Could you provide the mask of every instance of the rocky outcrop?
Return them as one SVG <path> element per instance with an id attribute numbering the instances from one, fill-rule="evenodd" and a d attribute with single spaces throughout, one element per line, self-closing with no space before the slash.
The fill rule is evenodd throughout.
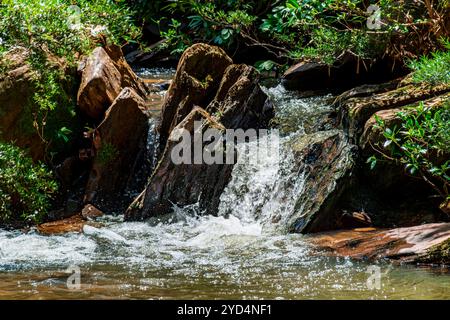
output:
<path id="1" fill-rule="evenodd" d="M 354 166 L 355 147 L 348 143 L 347 139 L 342 131 L 336 130 L 321 132 L 310 135 L 303 136 L 295 141 L 292 147 L 295 153 L 295 158 L 298 162 L 299 172 L 305 173 L 305 183 L 302 191 L 296 200 L 295 213 L 288 222 L 290 232 L 304 233 L 317 232 L 336 228 L 339 219 L 337 207 L 342 196 L 351 183 L 352 175 Z"/>
<path id="2" fill-rule="evenodd" d="M 100 47 L 96 48 L 89 57 L 82 62 L 79 67 L 79 71 L 82 75 L 81 82 L 77 97 L 78 106 L 83 113 L 95 120 L 101 120 L 105 112 L 117 97 L 124 87 L 128 87 L 133 88 L 141 97 L 145 97 L 148 91 L 145 85 L 133 72 L 125 60 L 119 47 L 113 46 L 104 48 Z"/>
<path id="3" fill-rule="evenodd" d="M 450 86 L 446 85 L 430 86 L 425 84 L 421 85 L 413 84 L 401 83 L 399 87 L 394 90 L 362 97 L 356 97 L 352 96 L 346 100 L 339 99 L 340 102 L 338 106 L 340 115 L 339 116 L 341 123 L 355 141 L 358 141 L 363 131 L 364 126 L 373 114 L 385 110 L 389 110 L 406 106 L 435 97 L 442 95 L 450 91 Z"/>
<path id="4" fill-rule="evenodd" d="M 95 150 L 95 154 L 86 190 L 85 203 L 92 203 L 102 208 L 109 204 L 119 200 L 121 191 L 127 183 L 139 150 L 144 143 L 148 129 L 148 119 L 145 113 L 146 109 L 145 101 L 131 88 L 125 88 L 114 101 L 111 106 L 107 111 L 104 119 L 96 130 L 92 133 L 92 137 Z"/>
<path id="5" fill-rule="evenodd" d="M 160 161 L 153 173 L 146 189 L 134 202 L 127 211 L 125 216 L 126 220 L 140 220 L 150 217 L 170 213 L 175 205 L 180 207 L 198 203 L 201 212 L 207 214 L 215 214 L 219 203 L 219 197 L 231 176 L 232 164 L 207 164 L 202 161 L 196 163 L 194 156 L 195 144 L 203 148 L 206 144 L 203 140 L 203 133 L 209 129 L 214 129 L 224 133 L 225 128 L 200 107 L 195 107 L 187 117 L 172 130 L 165 149 Z M 173 156 L 176 152 L 177 157 L 182 152 L 191 152 L 184 163 L 175 163 Z M 195 122 L 201 123 L 201 127 L 195 129 Z M 184 147 L 183 151 L 178 149 L 182 144 Z"/>
<path id="6" fill-rule="evenodd" d="M 333 256 L 348 257 L 367 260 L 388 259 L 398 262 L 405 263 L 435 263 L 449 265 L 450 263 L 449 247 L 450 235 L 450 223 L 440 223 L 436 224 L 428 224 L 406 228 L 400 228 L 388 230 L 360 229 L 341 231 L 336 231 L 310 236 L 309 240 L 319 248 L 319 254 L 324 251 Z"/>
<path id="7" fill-rule="evenodd" d="M 196 106 L 206 108 L 216 94 L 222 79 L 225 69 L 232 64 L 232 60 L 226 54 L 222 49 L 204 44 L 195 44 L 184 52 L 179 62 L 175 78 L 171 84 L 166 96 L 165 102 L 162 109 L 163 111 L 159 128 L 161 146 L 161 150 L 163 150 L 168 137 L 173 128 L 179 124 L 190 112 Z"/>
<path id="8" fill-rule="evenodd" d="M 418 105 L 417 103 L 407 106 L 379 111 L 373 114 L 365 123 L 359 143 L 359 145 L 364 155 L 368 155 L 373 153 L 372 146 L 376 146 L 377 144 L 381 143 L 384 137 L 381 128 L 376 126 L 377 118 L 383 120 L 387 127 L 391 128 L 401 123 L 401 119 L 398 117 L 398 113 L 408 111 L 409 107 L 414 107 Z M 423 101 L 424 105 L 430 108 L 439 108 L 450 101 L 450 91 L 441 95 Z"/>
<path id="9" fill-rule="evenodd" d="M 173 162 L 172 153 L 178 144 L 180 132 L 187 132 L 194 144 L 194 121 L 203 121 L 199 132 L 205 132 L 208 128 L 233 129 L 266 128 L 273 115 L 273 107 L 268 98 L 258 85 L 259 75 L 254 68 L 244 65 L 234 65 L 231 59 L 221 49 L 204 44 L 196 44 L 185 51 L 179 63 L 176 75 L 167 93 L 158 130 L 160 147 L 159 162 L 150 179 L 146 189 L 133 203 L 128 210 L 126 216 L 127 220 L 138 220 L 171 212 L 174 206 L 185 206 L 199 203 L 201 213 L 216 214 L 220 195 L 230 178 L 233 164 L 218 163 L 208 164 L 202 161 L 179 164 Z M 200 147 L 206 147 L 205 142 L 200 141 Z"/>
<path id="10" fill-rule="evenodd" d="M 385 140 L 382 129 L 377 126 L 377 118 L 382 119 L 389 128 L 400 125 L 401 121 L 397 114 L 403 111 L 407 111 L 423 102 L 428 107 L 438 108 L 450 100 L 450 86 L 446 85 L 431 86 L 424 84 L 416 84 L 411 81 L 411 76 L 404 79 L 393 81 L 384 84 L 358 87 L 344 93 L 335 100 L 335 105 L 339 114 L 340 124 L 348 134 L 351 142 L 359 146 L 359 164 L 354 186 L 345 197 L 347 204 L 347 209 L 356 211 L 364 209 L 369 213 L 375 226 L 382 227 L 410 226 L 416 224 L 430 223 L 449 220 L 438 211 L 439 204 L 433 194 L 433 190 L 421 179 L 409 176 L 405 171 L 404 166 L 391 162 L 378 161 L 374 170 L 370 170 L 365 162 L 370 156 L 379 154 L 374 149 L 382 150 L 382 144 Z"/>
<path id="11" fill-rule="evenodd" d="M 7 141 L 13 141 L 17 146 L 27 150 L 33 160 L 43 160 L 45 153 L 45 145 L 33 128 L 31 120 L 25 123 L 26 115 L 31 116 L 30 105 L 35 92 L 34 79 L 35 75 L 28 62 L 29 52 L 26 48 L 17 47 L 3 55 L 0 68 L 0 140 Z M 27 128 L 29 124 L 31 128 Z M 6 69 L 1 70 L 2 67 Z"/>

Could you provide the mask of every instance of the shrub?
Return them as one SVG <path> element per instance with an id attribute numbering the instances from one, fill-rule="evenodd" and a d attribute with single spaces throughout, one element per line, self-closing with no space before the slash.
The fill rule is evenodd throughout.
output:
<path id="1" fill-rule="evenodd" d="M 410 68 L 414 71 L 413 75 L 413 79 L 415 83 L 425 82 L 433 85 L 446 84 L 450 84 L 450 41 L 444 41 L 445 46 L 447 49 L 447 51 L 439 51 L 432 53 L 430 57 L 425 56 L 418 60 L 412 61 L 409 64 Z"/>
<path id="2" fill-rule="evenodd" d="M 34 81 L 34 94 L 21 118 L 22 133 L 37 133 L 45 145 L 50 155 L 57 154 L 67 149 L 69 138 L 81 130 L 82 126 L 76 118 L 76 108 L 74 66 L 79 57 L 87 54 L 102 41 L 107 41 L 118 44 L 138 38 L 140 33 L 138 28 L 132 23 L 132 13 L 125 5 L 125 1 L 95 0 L 3 0 L 0 6 L 0 72 L 7 70 L 6 61 L 1 59 L 1 53 L 15 46 L 23 46 L 30 51 L 29 63 L 35 74 Z M 58 60 L 64 63 L 54 63 Z"/>
<path id="3" fill-rule="evenodd" d="M 432 108 L 428 107 L 422 103 L 418 106 L 407 111 L 398 113 L 401 122 L 400 126 L 388 127 L 382 119 L 376 118 L 378 128 L 382 129 L 385 140 L 382 146 L 375 146 L 376 150 L 385 160 L 401 164 L 412 175 L 418 175 L 434 189 L 444 200 L 449 201 L 450 175 L 450 103 L 446 102 L 441 108 Z M 376 166 L 377 158 L 373 156 L 367 160 L 373 169 Z"/>
<path id="4" fill-rule="evenodd" d="M 22 223 L 27 224 L 36 223 L 40 223 L 50 207 L 51 196 L 57 191 L 57 184 L 52 178 L 51 173 L 41 164 L 34 165 L 30 158 L 25 155 L 25 153 L 18 148 L 10 144 L 0 143 L 0 223 L 4 224 L 13 223 Z"/>

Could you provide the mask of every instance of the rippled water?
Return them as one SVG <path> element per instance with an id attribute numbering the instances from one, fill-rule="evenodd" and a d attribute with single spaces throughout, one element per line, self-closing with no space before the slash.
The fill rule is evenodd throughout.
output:
<path id="1" fill-rule="evenodd" d="M 245 164 L 234 167 L 232 180 L 223 194 L 218 217 L 200 217 L 192 214 L 196 210 L 185 210 L 175 207 L 173 214 L 162 221 L 156 219 L 146 222 L 124 223 L 122 216 L 101 218 L 97 227 L 85 226 L 83 233 L 54 236 L 43 236 L 32 230 L 28 233 L 0 230 L 0 299 L 136 298 L 151 299 L 410 299 L 450 299 L 450 274 L 447 269 L 422 269 L 414 267 L 394 267 L 382 262 L 376 264 L 374 268 L 380 268 L 381 276 L 378 289 L 371 275 L 374 266 L 348 259 L 327 257 L 309 244 L 307 235 L 286 234 L 283 228 L 274 227 L 274 217 L 281 216 L 280 222 L 292 208 L 292 196 L 302 190 L 302 176 L 293 171 L 289 163 L 292 155 L 285 146 L 292 134 L 305 134 L 314 121 L 325 122 L 329 109 L 325 98 L 301 99 L 279 87 L 266 90 L 276 101 L 279 119 L 303 112 L 295 122 L 297 127 L 287 126 L 281 139 L 281 165 L 276 165 L 273 152 L 256 164 Z M 64 272 L 69 269 L 80 268 L 81 288 L 71 291 L 66 284 L 71 274 Z"/>
<path id="2" fill-rule="evenodd" d="M 119 298 L 171 299 L 216 298 L 256 299 L 357 298 L 450 298 L 450 276 L 443 270 L 437 269 L 433 271 L 409 267 L 389 269 L 387 264 L 378 264 L 382 271 L 381 288 L 372 290 L 366 285 L 369 278 L 368 265 L 341 258 L 323 257 L 311 247 L 303 235 L 278 235 L 266 232 L 258 222 L 243 222 L 236 217 L 185 217 L 178 215 L 179 221 L 171 224 L 133 223 L 123 223 L 120 217 L 103 219 L 104 228 L 85 227 L 85 234 L 72 234 L 48 237 L 30 233 L 0 231 L 0 243 L 2 250 L 0 261 L 0 298 L 36 299 L 40 298 Z M 81 290 L 70 290 L 66 287 L 69 274 L 63 272 L 71 265 L 79 266 L 81 273 Z"/>

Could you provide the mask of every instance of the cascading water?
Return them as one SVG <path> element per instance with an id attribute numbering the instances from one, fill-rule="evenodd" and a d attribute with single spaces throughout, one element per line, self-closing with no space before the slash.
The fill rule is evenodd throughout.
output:
<path id="1" fill-rule="evenodd" d="M 222 194 L 219 211 L 219 215 L 226 215 L 230 214 L 238 216 L 242 221 L 259 221 L 266 232 L 282 234 L 287 232 L 288 220 L 293 214 L 298 196 L 303 190 L 305 184 L 306 172 L 297 166 L 291 144 L 300 136 L 325 128 L 328 116 L 332 110 L 328 102 L 330 96 L 304 99 L 298 97 L 295 93 L 287 91 L 281 84 L 272 88 L 264 89 L 273 102 L 276 108 L 276 117 L 275 121 L 281 124 L 280 130 L 273 131 L 269 139 L 276 142 L 271 144 L 253 142 L 239 145 L 238 149 L 241 153 L 254 154 L 259 153 L 257 161 L 244 161 L 234 166 L 232 179 Z"/>
<path id="2" fill-rule="evenodd" d="M 299 135 L 307 134 L 318 128 L 325 128 L 330 108 L 326 98 L 300 99 L 280 86 L 266 90 L 277 106 L 277 118 L 284 122 L 281 131 L 279 162 L 276 154 L 269 152 L 255 163 L 247 162 L 235 166 L 231 181 L 222 195 L 219 216 L 194 216 L 177 207 L 173 223 L 153 221 L 124 223 L 121 216 L 105 216 L 94 225 L 86 226 L 82 234 L 74 233 L 56 236 L 42 236 L 34 230 L 28 232 L 0 230 L 0 298 L 119 298 L 174 298 L 183 299 L 200 298 L 256 299 L 355 298 L 446 298 L 450 293 L 450 277 L 431 273 L 415 268 L 393 268 L 382 280 L 382 286 L 378 291 L 367 288 L 367 264 L 346 259 L 319 256 L 308 244 L 307 237 L 297 234 L 286 234 L 283 222 L 293 209 L 293 196 L 302 192 L 304 176 L 292 166 L 294 156 L 289 147 L 290 141 Z M 81 272 L 81 290 L 70 290 L 66 285 L 68 275 L 64 271 L 71 266 L 78 266 Z M 380 264 L 381 270 L 388 270 L 386 265 Z"/>

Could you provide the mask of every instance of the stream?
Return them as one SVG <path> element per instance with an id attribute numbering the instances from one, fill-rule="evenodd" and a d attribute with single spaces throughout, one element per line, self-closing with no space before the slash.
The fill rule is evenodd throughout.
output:
<path id="1" fill-rule="evenodd" d="M 413 266 L 393 266 L 386 262 L 371 264 L 343 258 L 328 257 L 308 243 L 308 236 L 287 233 L 283 223 L 293 209 L 293 195 L 303 191 L 302 177 L 291 165 L 293 156 L 289 148 L 289 142 L 300 135 L 308 134 L 318 127 L 326 127 L 326 119 L 330 111 L 327 97 L 301 98 L 279 86 L 263 89 L 274 100 L 278 118 L 282 124 L 280 137 L 279 164 L 270 152 L 256 164 L 239 164 L 234 167 L 231 181 L 222 194 L 218 217 L 196 215 L 196 208 L 174 208 L 173 214 L 163 220 L 154 219 L 144 222 L 123 222 L 123 216 L 103 216 L 96 226 L 85 226 L 82 234 L 73 233 L 54 236 L 43 236 L 34 230 L 28 232 L 0 230 L 0 299 L 264 299 L 450 299 L 450 271 L 444 268 L 421 268 Z M 172 72 L 157 70 L 141 70 L 138 74 L 149 79 L 169 79 Z M 75 289 L 67 286 L 67 281 L 73 270 L 80 270 L 80 287 Z M 372 285 L 373 269 L 381 270 L 379 285 Z"/>

